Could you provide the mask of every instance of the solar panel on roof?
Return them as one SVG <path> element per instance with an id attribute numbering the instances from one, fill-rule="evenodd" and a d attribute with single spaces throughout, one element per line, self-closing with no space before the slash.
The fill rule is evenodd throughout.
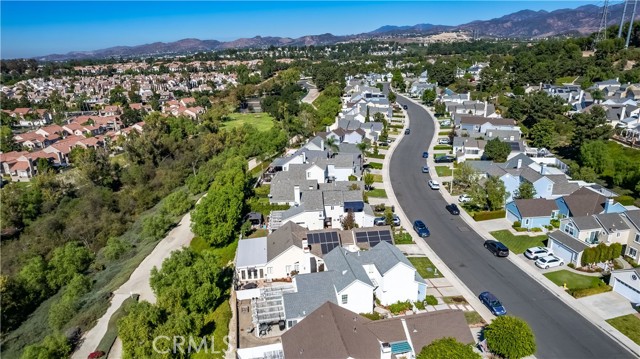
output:
<path id="1" fill-rule="evenodd" d="M 315 244 L 315 243 L 319 243 L 318 240 L 319 239 L 315 236 L 316 235 L 311 233 L 307 235 L 307 239 L 308 243 Z"/>
<path id="2" fill-rule="evenodd" d="M 321 252 L 324 254 L 328 253 L 328 249 L 327 244 L 321 244 Z"/>
<path id="3" fill-rule="evenodd" d="M 339 240 L 338 233 L 336 232 L 331 232 L 332 237 L 335 242 L 339 242 Z"/>

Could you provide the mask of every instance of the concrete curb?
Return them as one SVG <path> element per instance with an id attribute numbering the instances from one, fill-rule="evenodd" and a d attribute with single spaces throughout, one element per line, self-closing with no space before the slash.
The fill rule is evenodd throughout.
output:
<path id="1" fill-rule="evenodd" d="M 561 288 L 526 263 L 513 252 L 507 258 L 515 265 L 578 313 L 628 350 L 637 356 L 640 356 L 640 346 L 609 324 L 602 318 L 574 298 Z M 460 211 L 460 217 L 477 233 L 485 240 L 491 239 L 495 239 L 490 233 L 480 226 L 477 223 L 466 211 Z M 417 105 L 423 107 L 429 114 L 435 123 L 437 134 L 439 127 L 439 122 L 431 111 L 425 106 L 409 98 L 402 96 Z M 454 203 L 458 201 L 448 192 L 445 186 L 441 186 L 441 192 L 446 201 Z M 437 178 L 436 171 L 429 171 L 432 177 Z M 436 136 L 434 136 L 430 148 L 434 145 Z M 433 162 L 432 157 L 427 160 Z M 390 191 L 387 191 L 388 196 Z"/>
<path id="2" fill-rule="evenodd" d="M 406 232 L 411 234 L 413 240 L 440 271 L 461 294 L 474 309 L 488 324 L 496 317 L 481 303 L 477 297 L 448 267 L 429 246 L 425 241 L 409 228 Z M 396 207 L 396 212 L 401 219 L 402 223 L 411 226 L 412 221 L 407 217 L 397 200 L 390 181 L 390 161 L 395 149 L 404 137 L 404 129 L 408 127 L 410 123 L 410 118 L 404 109 L 405 119 L 405 125 L 400 133 L 390 146 L 384 161 L 383 168 L 383 184 L 388 197 L 388 201 Z M 437 139 L 433 138 L 429 148 L 433 146 Z M 428 158 L 428 164 L 431 160 L 430 167 L 433 163 L 433 160 Z"/>

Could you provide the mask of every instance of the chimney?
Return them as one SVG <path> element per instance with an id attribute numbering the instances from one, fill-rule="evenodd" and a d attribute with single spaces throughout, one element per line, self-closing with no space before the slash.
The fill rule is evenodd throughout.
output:
<path id="1" fill-rule="evenodd" d="M 609 210 L 610 212 L 612 205 L 613 207 L 614 202 L 613 198 L 607 198 L 605 202 L 604 214 L 605 213 L 609 213 Z"/>
<path id="2" fill-rule="evenodd" d="M 487 116 L 488 102 L 486 101 L 484 101 L 484 116 Z"/>
<path id="3" fill-rule="evenodd" d="M 302 240 L 302 246 L 303 250 L 305 253 L 309 252 L 308 240 L 306 238 Z"/>
<path id="4" fill-rule="evenodd" d="M 545 170 L 546 166 L 543 162 L 541 165 L 540 163 L 540 174 L 543 175 L 545 174 Z"/>
<path id="5" fill-rule="evenodd" d="M 295 185 L 294 188 L 294 202 L 296 206 L 300 204 L 301 195 L 300 191 L 300 187 L 299 185 Z"/>
<path id="6" fill-rule="evenodd" d="M 518 159 L 516 169 L 520 169 L 522 165 L 522 159 Z"/>

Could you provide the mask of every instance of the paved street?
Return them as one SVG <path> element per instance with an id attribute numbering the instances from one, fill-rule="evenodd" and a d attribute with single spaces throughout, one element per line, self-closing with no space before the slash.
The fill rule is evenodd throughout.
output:
<path id="1" fill-rule="evenodd" d="M 439 191 L 432 191 L 427 186 L 428 174 L 421 173 L 421 167 L 424 163 L 421 153 L 428 149 L 434 133 L 434 124 L 427 111 L 398 95 L 398 103 L 408 106 L 411 132 L 396 148 L 390 163 L 391 184 L 400 205 L 410 220 L 423 219 L 430 228 L 432 236 L 427 239 L 428 244 L 466 286 L 477 295 L 482 291 L 489 290 L 498 296 L 511 314 L 525 319 L 532 327 L 536 335 L 538 345 L 537 358 L 632 358 L 633 355 L 597 328 L 508 260 L 496 258 L 483 248 L 483 239 L 477 234 L 459 217 L 450 215 L 445 209 L 446 203 Z"/>

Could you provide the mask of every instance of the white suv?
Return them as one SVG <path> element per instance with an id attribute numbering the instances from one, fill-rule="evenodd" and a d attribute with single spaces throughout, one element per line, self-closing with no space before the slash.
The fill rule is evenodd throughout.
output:
<path id="1" fill-rule="evenodd" d="M 550 255 L 552 255 L 552 253 L 549 248 L 539 246 L 537 247 L 533 247 L 526 250 L 524 254 L 526 257 L 533 260 Z"/>
<path id="2" fill-rule="evenodd" d="M 466 194 L 463 194 L 458 197 L 458 201 L 462 203 L 467 203 L 471 201 L 471 197 Z"/>
<path id="3" fill-rule="evenodd" d="M 438 144 L 442 144 L 447 145 L 451 142 L 450 141 L 448 138 L 441 138 L 438 140 Z"/>
<path id="4" fill-rule="evenodd" d="M 433 180 L 429 180 L 428 183 L 429 187 L 433 190 L 438 190 L 440 189 L 440 185 L 437 181 Z"/>

